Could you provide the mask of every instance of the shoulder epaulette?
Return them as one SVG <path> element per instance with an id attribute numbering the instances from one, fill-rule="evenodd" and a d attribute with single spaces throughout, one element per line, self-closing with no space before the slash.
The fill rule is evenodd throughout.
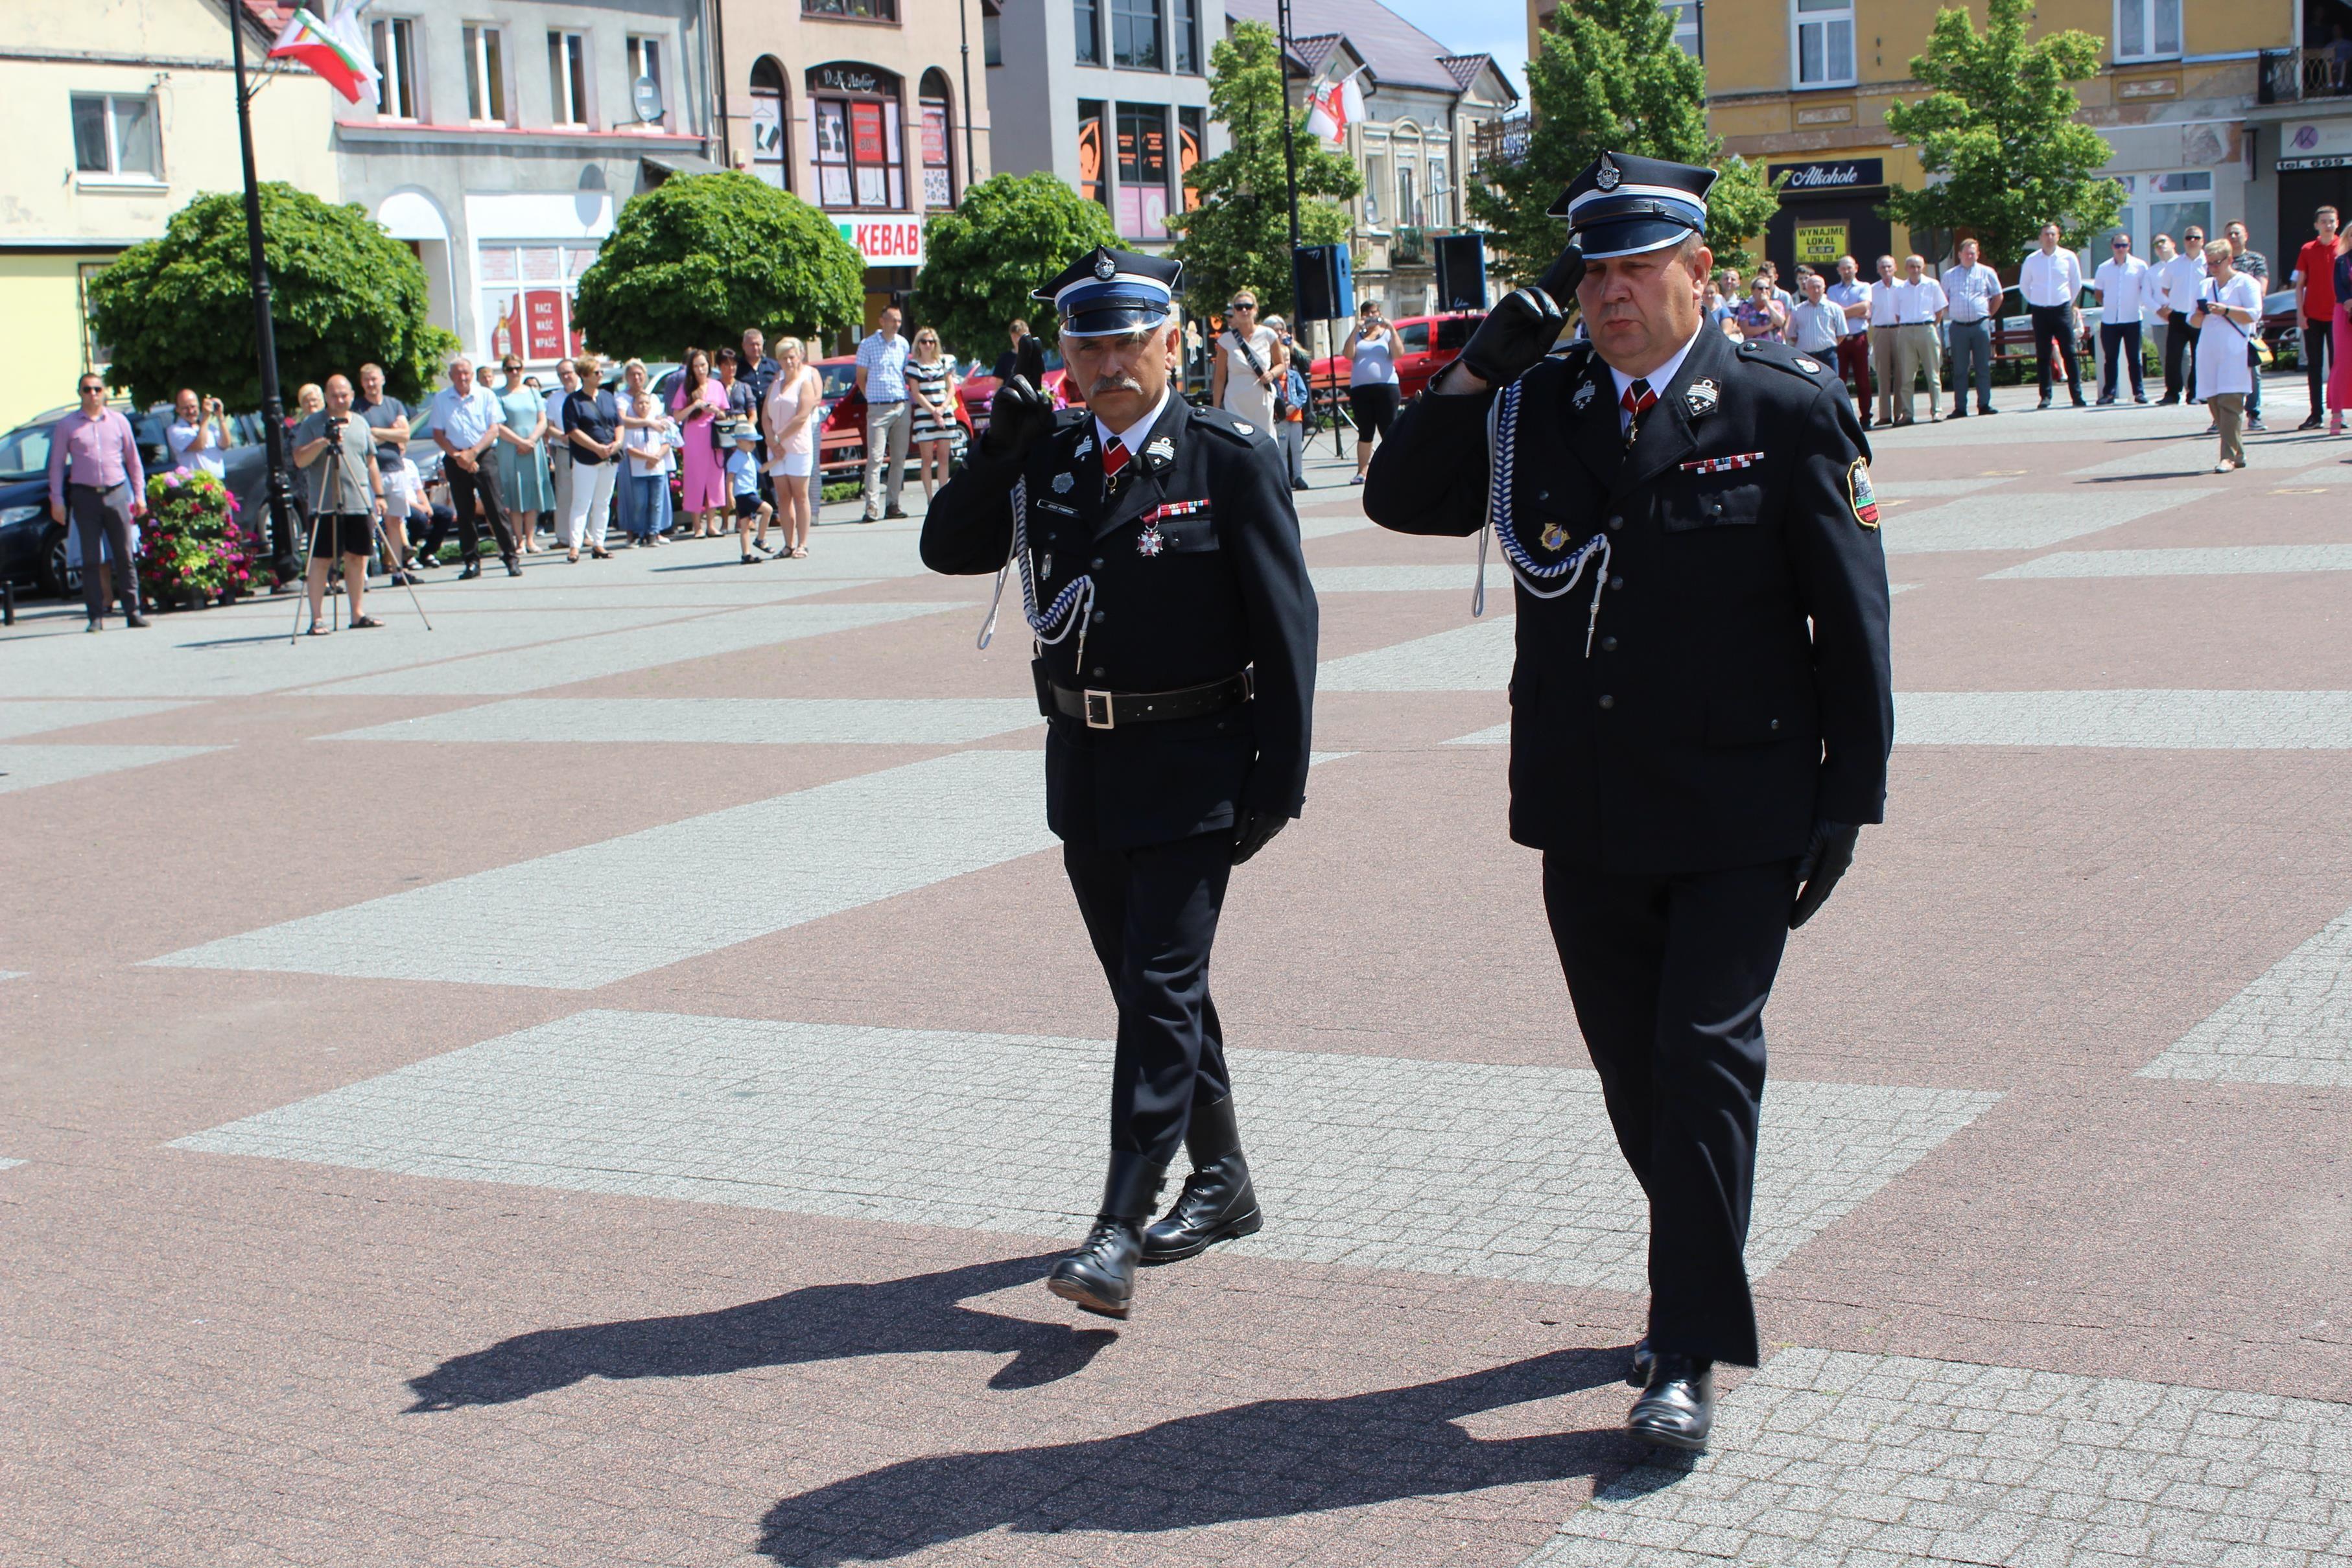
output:
<path id="1" fill-rule="evenodd" d="M 1252 422 L 1238 419 L 1224 408 L 1212 406 L 1194 406 L 1192 422 L 1203 428 L 1213 431 L 1238 444 L 1245 445 L 1273 438 L 1273 433 Z"/>
<path id="2" fill-rule="evenodd" d="M 1835 376 L 1833 368 L 1811 355 L 1801 352 L 1786 344 L 1768 340 L 1749 340 L 1738 345 L 1738 354 L 1742 361 L 1769 365 L 1818 384 L 1822 376 Z"/>

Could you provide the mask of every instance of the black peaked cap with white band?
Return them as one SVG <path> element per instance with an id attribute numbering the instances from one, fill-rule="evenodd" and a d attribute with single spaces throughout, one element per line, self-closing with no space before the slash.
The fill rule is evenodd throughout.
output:
<path id="1" fill-rule="evenodd" d="M 1052 305 L 1062 319 L 1061 332 L 1073 337 L 1107 336 L 1155 329 L 1169 321 L 1182 269 L 1181 262 L 1106 247 L 1096 247 L 1032 294 L 1034 299 Z"/>
<path id="2" fill-rule="evenodd" d="M 1693 232 L 1704 234 L 1706 222 L 1706 194 L 1718 176 L 1709 168 L 1605 151 L 1561 193 L 1548 215 L 1568 219 L 1570 243 L 1579 246 L 1587 261 L 1639 254 L 1677 244 Z"/>

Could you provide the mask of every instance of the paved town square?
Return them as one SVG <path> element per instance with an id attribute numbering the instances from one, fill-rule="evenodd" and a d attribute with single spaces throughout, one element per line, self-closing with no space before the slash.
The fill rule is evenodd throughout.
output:
<path id="1" fill-rule="evenodd" d="M 1670 1462 L 1623 1436 L 1629 1347 L 1643 1326 L 1646 1219 L 1570 1012 L 1531 853 L 1506 841 L 1510 598 L 1499 567 L 1474 622 L 1475 546 L 1375 529 L 1322 436 L 1298 511 L 1322 616 L 1315 750 L 1304 819 L 1234 876 L 1213 971 L 1265 1228 L 1141 1278 L 1126 1322 L 1078 1313 L 1041 1285 L 1098 1194 L 1113 1013 L 1045 821 L 1042 727 L 1019 626 L 976 652 L 990 581 L 926 574 L 913 522 L 820 521 L 808 559 L 742 566 L 724 538 L 417 590 L 370 589 L 383 628 L 289 642 L 293 601 L 271 598 L 85 636 L 80 606 L 29 602 L 0 641 L 0 1563 L 88 1565 L 1009 1564 L 1864 1568 L 1912 1563 L 2302 1568 L 2352 1562 L 2352 450 L 2295 434 L 2303 382 L 2281 376 L 2246 471 L 2218 476 L 2199 409 L 2032 410 L 2031 390 L 2002 389 L 2002 416 L 1880 433 L 1874 466 L 1893 582 L 1898 727 L 1887 815 L 1821 915 L 1792 937 L 1775 998 L 1750 1258 L 1766 1343 L 1759 1369 L 1727 1369 L 1711 1452 Z"/>

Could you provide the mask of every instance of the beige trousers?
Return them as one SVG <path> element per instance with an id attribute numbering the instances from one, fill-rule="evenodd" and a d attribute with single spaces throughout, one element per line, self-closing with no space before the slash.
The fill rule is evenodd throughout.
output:
<path id="1" fill-rule="evenodd" d="M 2242 469 L 2246 460 L 2241 438 L 2245 394 L 2241 392 L 2211 394 L 2205 401 L 2210 413 L 2218 428 L 2220 443 L 2220 458 L 2232 462 Z"/>
<path id="2" fill-rule="evenodd" d="M 1899 327 L 1873 325 L 1868 329 L 1872 368 L 1877 389 L 1877 422 L 1883 425 L 1892 423 L 1895 418 L 1895 393 L 1897 365 Z"/>
<path id="3" fill-rule="evenodd" d="M 1940 347 L 1933 324 L 1916 323 L 1896 327 L 1895 361 L 1900 405 L 1897 418 L 1907 423 L 1915 417 L 1915 381 L 1924 371 L 1931 415 L 1940 407 L 1939 361 Z"/>

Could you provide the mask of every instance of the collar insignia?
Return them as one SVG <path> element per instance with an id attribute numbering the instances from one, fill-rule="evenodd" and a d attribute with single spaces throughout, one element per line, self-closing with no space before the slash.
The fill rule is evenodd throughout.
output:
<path id="1" fill-rule="evenodd" d="M 1580 413 L 1591 403 L 1595 394 L 1595 387 L 1593 382 L 1587 381 L 1579 386 L 1571 399 L 1571 405 L 1574 410 Z"/>
<path id="2" fill-rule="evenodd" d="M 1089 434 L 1083 437 L 1071 455 L 1074 461 L 1087 456 L 1093 449 L 1093 436 Z"/>
<path id="3" fill-rule="evenodd" d="M 1162 463 L 1172 461 L 1174 449 L 1172 438 L 1162 436 L 1150 442 L 1145 450 L 1146 456 Z"/>
<path id="4" fill-rule="evenodd" d="M 1155 558 L 1160 555 L 1166 547 L 1166 541 L 1156 522 L 1146 525 L 1138 537 L 1137 547 L 1139 555 L 1147 559 Z"/>
<path id="5" fill-rule="evenodd" d="M 1093 269 L 1095 277 L 1099 280 L 1108 281 L 1115 276 L 1117 271 L 1117 264 L 1108 255 L 1100 255 L 1095 261 Z"/>
<path id="6" fill-rule="evenodd" d="M 1710 378 L 1696 382 L 1686 389 L 1685 401 L 1690 413 L 1696 417 L 1713 413 L 1719 403 L 1720 389 L 1717 382 Z"/>
<path id="7" fill-rule="evenodd" d="M 1074 476 L 1066 471 L 1055 476 L 1051 482 L 1052 487 L 1056 494 L 1067 494 L 1074 487 Z"/>
<path id="8" fill-rule="evenodd" d="M 1245 436 L 1255 433 L 1255 427 L 1247 423 L 1237 421 L 1233 423 L 1234 430 Z"/>
<path id="9" fill-rule="evenodd" d="M 1600 165 L 1595 175 L 1595 184 L 1602 192 L 1611 192 L 1617 188 L 1622 180 L 1622 172 L 1610 155 L 1604 152 L 1600 161 Z"/>
<path id="10" fill-rule="evenodd" d="M 1799 368 L 1811 374 L 1819 374 L 1822 371 L 1821 363 L 1808 357 L 1801 355 L 1796 357 L 1795 361 Z"/>

